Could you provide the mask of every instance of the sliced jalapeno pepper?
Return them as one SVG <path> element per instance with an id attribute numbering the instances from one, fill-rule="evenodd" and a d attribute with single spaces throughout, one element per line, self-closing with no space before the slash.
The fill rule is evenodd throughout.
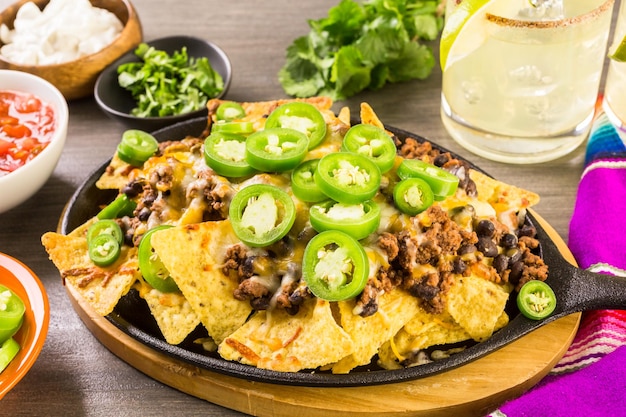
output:
<path id="1" fill-rule="evenodd" d="M 161 292 L 165 293 L 169 293 L 178 291 L 178 287 L 159 257 L 154 250 L 151 243 L 152 234 L 158 231 L 173 227 L 170 225 L 159 225 L 147 231 L 141 239 L 138 250 L 139 269 L 143 277 L 152 287 Z"/>
<path id="2" fill-rule="evenodd" d="M 253 184 L 242 189 L 233 197 L 229 209 L 229 216 L 234 232 L 242 242 L 251 247 L 261 247 L 271 245 L 286 235 L 294 224 L 296 216 L 296 210 L 294 202 L 286 192 L 274 186 L 265 184 Z"/>
<path id="3" fill-rule="evenodd" d="M 105 234 L 100 234 L 93 237 L 88 243 L 88 253 L 90 258 L 95 265 L 103 267 L 113 264 L 119 257 L 121 252 L 121 247 L 117 239 L 113 235 Z"/>
<path id="4" fill-rule="evenodd" d="M 385 130 L 377 126 L 366 124 L 358 124 L 351 127 L 345 135 L 342 144 L 342 150 L 361 154 L 373 160 L 379 168 L 382 174 L 389 171 L 394 165 L 397 149 L 392 139 Z"/>
<path id="5" fill-rule="evenodd" d="M 7 340 L 0 344 L 0 374 L 6 368 L 17 355 L 21 349 L 19 344 L 16 340 L 12 338 L 8 338 Z"/>
<path id="6" fill-rule="evenodd" d="M 291 178 L 291 185 L 293 194 L 300 200 L 306 202 L 319 202 L 328 198 L 326 196 L 321 190 L 314 180 L 314 174 L 320 159 L 313 159 L 304 162 L 299 165 L 292 171 Z"/>
<path id="7" fill-rule="evenodd" d="M 25 311 L 25 304 L 21 298 L 6 286 L 0 285 L 0 344 L 13 336 L 20 328 L 22 324 Z"/>
<path id="8" fill-rule="evenodd" d="M 108 234 L 114 236 L 120 245 L 123 243 L 124 236 L 121 228 L 115 220 L 111 219 L 104 219 L 96 222 L 89 227 L 87 234 L 87 241 L 89 242 L 98 235 L 103 234 Z"/>
<path id="9" fill-rule="evenodd" d="M 219 105 L 216 111 L 216 116 L 218 120 L 223 120 L 228 122 L 239 119 L 243 118 L 246 114 L 245 110 L 242 105 L 236 102 L 229 102 L 224 102 Z"/>
<path id="10" fill-rule="evenodd" d="M 399 166 L 397 170 L 397 174 L 401 179 L 414 178 L 420 178 L 428 183 L 434 195 L 436 200 L 442 200 L 454 194 L 458 186 L 459 178 L 455 175 L 443 169 L 436 166 L 417 159 L 404 159 Z"/>
<path id="11" fill-rule="evenodd" d="M 378 228 L 381 214 L 379 205 L 371 200 L 365 202 L 352 205 L 341 204 L 331 200 L 323 202 L 312 205 L 309 211 L 310 215 L 310 222 L 312 226 L 316 231 L 320 232 L 328 230 L 339 230 L 349 235 L 358 240 L 360 240 L 368 236 Z"/>
<path id="12" fill-rule="evenodd" d="M 518 308 L 523 315 L 532 320 L 540 320 L 550 316 L 555 309 L 557 301 L 555 293 L 547 283 L 537 280 L 531 280 L 522 286 L 516 298 Z"/>
<path id="13" fill-rule="evenodd" d="M 220 175 L 227 177 L 242 177 L 250 175 L 254 173 L 255 169 L 250 166 L 246 159 L 246 138 L 242 135 L 220 132 L 210 134 L 205 140 L 204 147 L 204 157 L 207 165 Z"/>
<path id="14" fill-rule="evenodd" d="M 330 199 L 347 204 L 356 204 L 371 199 L 379 190 L 381 178 L 380 170 L 373 161 L 362 155 L 346 152 L 328 154 L 321 158 L 314 176 L 316 184 Z"/>
<path id="15" fill-rule="evenodd" d="M 120 194 L 115 200 L 105 207 L 98 213 L 96 217 L 101 220 L 105 219 L 109 219 L 120 218 L 126 216 L 132 216 L 137 204 L 133 201 L 125 194 Z"/>
<path id="16" fill-rule="evenodd" d="M 327 129 L 325 119 L 319 110 L 314 106 L 308 103 L 302 102 L 290 102 L 277 107 L 267 118 L 265 126 L 266 129 L 279 127 L 284 128 L 290 128 L 302 132 L 309 140 L 308 145 L 308 149 L 312 149 L 318 146 L 325 138 Z"/>
<path id="17" fill-rule="evenodd" d="M 254 127 L 252 122 L 246 121 L 228 121 L 220 120 L 211 125 L 211 133 L 219 132 L 224 133 L 231 133 L 243 135 L 247 135 L 254 132 Z"/>
<path id="18" fill-rule="evenodd" d="M 142 166 L 144 162 L 156 153 L 158 149 L 158 141 L 150 134 L 140 130 L 132 129 L 124 132 L 121 141 L 118 145 L 117 150 L 118 157 L 123 160 L 123 161 L 135 166 Z"/>
<path id="19" fill-rule="evenodd" d="M 246 160 L 252 167 L 260 171 L 269 172 L 281 172 L 290 170 L 296 167 L 304 158 L 308 150 L 308 139 L 304 134 L 294 129 L 282 128 L 269 128 L 254 133 L 247 138 L 246 143 Z"/>
<path id="20" fill-rule="evenodd" d="M 401 211 L 406 214 L 413 216 L 425 210 L 433 204 L 434 198 L 433 192 L 427 182 L 419 178 L 408 178 L 401 181 L 394 186 L 393 196 L 396 207 Z"/>
<path id="21" fill-rule="evenodd" d="M 359 242 L 344 232 L 334 230 L 323 232 L 313 237 L 307 245 L 303 256 L 302 267 L 303 278 L 311 292 L 318 298 L 330 301 L 340 301 L 355 297 L 361 293 L 367 282 L 369 274 L 369 263 L 366 253 Z"/>

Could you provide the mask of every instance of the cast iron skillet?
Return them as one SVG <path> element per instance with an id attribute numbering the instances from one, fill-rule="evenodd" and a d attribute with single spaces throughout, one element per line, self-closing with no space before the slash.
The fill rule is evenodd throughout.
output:
<path id="1" fill-rule="evenodd" d="M 356 369 L 347 374 L 333 374 L 321 371 L 305 371 L 294 373 L 271 371 L 224 360 L 214 354 L 205 353 L 193 340 L 206 335 L 206 330 L 200 326 L 180 345 L 174 346 L 165 342 L 146 304 L 134 290 L 121 299 L 114 311 L 106 318 L 114 325 L 125 333 L 151 348 L 204 369 L 254 381 L 290 385 L 334 387 L 372 385 L 399 382 L 421 378 L 449 370 L 480 358 L 550 322 L 575 312 L 597 309 L 626 309 L 626 279 L 612 276 L 596 274 L 574 267 L 562 257 L 557 247 L 535 218 L 529 213 L 527 221 L 537 229 L 538 238 L 541 243 L 539 253 L 549 267 L 549 282 L 557 297 L 557 308 L 549 318 L 539 321 L 531 320 L 520 314 L 512 296 L 506 309 L 511 319 L 510 323 L 486 341 L 480 343 L 468 342 L 463 345 L 465 349 L 444 359 L 418 366 L 397 370 L 383 370 L 374 363 Z M 61 220 L 61 233 L 66 234 L 96 214 L 99 206 L 110 203 L 118 192 L 114 190 L 103 191 L 96 188 L 95 183 L 106 167 L 108 161 L 86 179 L 71 198 Z M 181 139 L 187 136 L 201 137 L 208 120 L 203 117 L 170 126 L 155 132 L 155 137 L 160 141 Z M 387 127 L 401 140 L 411 137 L 419 141 L 425 141 L 423 137 L 398 129 Z M 447 150 L 432 144 L 443 151 Z"/>

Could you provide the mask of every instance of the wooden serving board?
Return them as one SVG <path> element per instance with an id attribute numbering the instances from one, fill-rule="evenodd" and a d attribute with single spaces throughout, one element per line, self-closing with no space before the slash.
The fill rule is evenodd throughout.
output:
<path id="1" fill-rule="evenodd" d="M 349 416 L 449 416 L 453 415 L 483 416 L 505 401 L 519 396 L 540 381 L 560 359 L 569 347 L 577 331 L 581 314 L 577 313 L 555 321 L 480 359 L 447 372 L 411 381 L 389 384 L 358 387 L 312 387 L 288 386 L 250 381 L 202 369 L 157 351 L 122 332 L 104 317 L 98 315 L 70 286 L 66 286 L 72 305 L 84 323 L 97 339 L 114 354 L 143 373 L 173 388 L 216 404 L 251 415 L 263 417 L 290 417 L 296 415 L 304 417 L 326 416 L 333 414 Z M 567 259 L 574 264 L 573 256 L 557 233 L 542 219 L 534 214 Z"/>

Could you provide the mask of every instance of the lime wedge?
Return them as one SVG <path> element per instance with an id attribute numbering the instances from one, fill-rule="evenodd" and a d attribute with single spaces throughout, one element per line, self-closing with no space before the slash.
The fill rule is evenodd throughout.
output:
<path id="1" fill-rule="evenodd" d="M 483 32 L 479 21 L 485 16 L 484 8 L 491 0 L 462 0 L 446 17 L 445 25 L 442 32 L 440 44 L 440 63 L 441 67 L 444 72 L 447 65 L 451 50 L 462 31 L 463 33 L 462 37 L 463 43 L 470 47 L 469 51 L 457 51 L 458 47 L 455 47 L 455 55 L 463 56 L 475 49 L 472 45 L 467 42 L 465 38 L 470 37 L 474 42 L 478 41 L 479 45 L 483 43 L 480 38 Z M 467 23 L 471 18 L 475 23 L 469 25 L 469 31 Z"/>
<path id="2" fill-rule="evenodd" d="M 496 25 L 489 24 L 487 14 L 514 19 L 520 11 L 518 2 L 508 0 L 461 0 L 459 4 L 455 7 L 448 9 L 449 13 L 446 17 L 446 22 L 441 36 L 440 49 L 440 64 L 443 71 L 458 59 L 468 55 L 483 44 Z"/>
<path id="3" fill-rule="evenodd" d="M 626 62 L 626 36 L 624 36 L 620 43 L 617 47 L 609 56 L 610 59 L 620 62 Z"/>

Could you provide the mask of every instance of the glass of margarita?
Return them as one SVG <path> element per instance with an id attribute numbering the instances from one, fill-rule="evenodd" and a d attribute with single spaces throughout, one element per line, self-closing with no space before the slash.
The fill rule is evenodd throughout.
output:
<path id="1" fill-rule="evenodd" d="M 626 132 L 626 1 L 622 0 L 616 25 L 612 44 L 610 48 L 610 60 L 606 83 L 605 85 L 603 105 L 605 112 L 613 124 L 619 128 L 621 132 Z"/>
<path id="2" fill-rule="evenodd" d="M 458 143 L 470 151 L 489 159 L 510 163 L 537 163 L 552 160 L 571 152 L 585 140 L 591 127 L 607 45 L 614 0 L 447 0 L 447 12 L 440 50 L 443 75 L 441 116 L 445 128 Z"/>

